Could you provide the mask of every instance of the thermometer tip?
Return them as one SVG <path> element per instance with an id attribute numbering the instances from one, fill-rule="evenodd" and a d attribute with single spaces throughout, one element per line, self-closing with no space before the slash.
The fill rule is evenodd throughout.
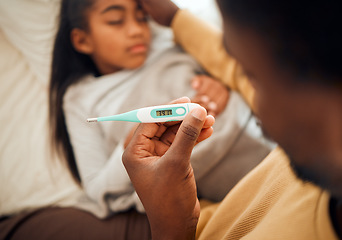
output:
<path id="1" fill-rule="evenodd" d="M 88 118 L 87 121 L 89 123 L 94 122 L 98 122 L 97 119 L 98 118 Z"/>

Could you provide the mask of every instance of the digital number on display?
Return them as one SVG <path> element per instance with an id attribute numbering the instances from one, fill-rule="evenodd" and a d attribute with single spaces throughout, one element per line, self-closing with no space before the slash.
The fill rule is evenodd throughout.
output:
<path id="1" fill-rule="evenodd" d="M 172 110 L 159 110 L 161 111 L 156 111 L 156 116 L 168 116 L 172 115 Z"/>

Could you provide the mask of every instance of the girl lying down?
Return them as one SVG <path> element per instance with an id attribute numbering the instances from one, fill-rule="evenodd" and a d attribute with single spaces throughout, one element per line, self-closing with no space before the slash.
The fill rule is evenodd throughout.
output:
<path id="1" fill-rule="evenodd" d="M 106 217 L 113 213 L 124 211 L 133 207 L 141 212 L 145 211 L 122 164 L 121 158 L 124 148 L 124 144 L 134 124 L 125 122 L 111 122 L 92 124 L 87 123 L 86 119 L 91 117 L 112 115 L 143 107 L 167 103 L 174 99 L 185 96 L 203 100 L 201 103 L 214 114 L 218 114 L 212 137 L 196 146 L 191 159 L 198 187 L 199 197 L 219 202 L 233 186 L 249 171 L 261 161 L 270 149 L 263 141 L 249 135 L 249 129 L 254 127 L 255 121 L 249 109 L 235 92 L 230 93 L 229 103 L 225 106 L 228 96 L 227 89 L 217 81 L 203 76 L 199 77 L 203 84 L 208 86 L 207 96 L 198 97 L 191 86 L 191 81 L 196 75 L 205 73 L 202 68 L 189 56 L 176 46 L 159 47 L 164 43 L 160 41 L 146 14 L 135 0 L 63 0 L 62 4 L 59 27 L 55 42 L 50 90 L 50 119 L 52 130 L 53 143 L 58 151 L 66 158 L 70 170 L 75 179 L 80 182 L 89 198 L 80 200 L 80 207 L 87 209 L 99 217 Z M 211 102 L 207 99 L 214 99 L 217 105 Z M 226 96 L 221 100 L 217 96 Z M 227 144 L 219 144 L 222 140 Z"/>

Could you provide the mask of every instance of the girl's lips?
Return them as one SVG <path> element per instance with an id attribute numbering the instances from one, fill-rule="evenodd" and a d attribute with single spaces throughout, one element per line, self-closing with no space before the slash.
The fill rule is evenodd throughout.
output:
<path id="1" fill-rule="evenodd" d="M 145 53 L 147 52 L 147 46 L 144 44 L 138 44 L 136 45 L 135 45 L 129 48 L 129 52 L 134 54 Z"/>

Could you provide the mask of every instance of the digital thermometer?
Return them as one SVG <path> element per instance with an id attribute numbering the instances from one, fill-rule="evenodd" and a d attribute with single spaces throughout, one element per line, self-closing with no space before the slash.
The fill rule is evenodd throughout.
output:
<path id="1" fill-rule="evenodd" d="M 179 104 L 165 105 L 149 107 L 142 108 L 117 115 L 87 119 L 87 122 L 93 122 L 114 121 L 123 121 L 145 123 L 167 122 L 172 121 L 179 121 L 183 120 L 188 113 L 193 109 L 201 105 L 194 103 L 182 103 L 184 104 Z"/>

